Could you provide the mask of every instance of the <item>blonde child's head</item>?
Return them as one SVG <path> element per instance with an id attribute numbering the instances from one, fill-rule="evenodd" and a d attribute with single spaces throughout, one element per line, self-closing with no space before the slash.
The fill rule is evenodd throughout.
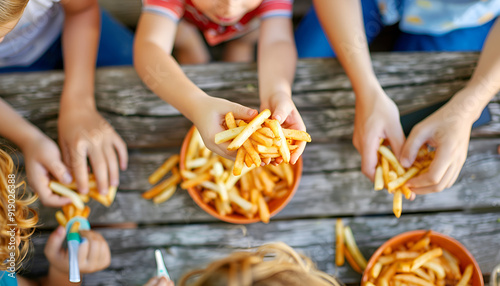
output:
<path id="1" fill-rule="evenodd" d="M 4 38 L 15 26 L 19 20 L 29 0 L 0 0 L 0 43 Z"/>
<path id="2" fill-rule="evenodd" d="M 0 271 L 10 270 L 10 272 L 17 271 L 23 259 L 25 258 L 30 246 L 30 236 L 33 234 L 34 228 L 38 220 L 38 216 L 36 212 L 28 206 L 36 200 L 36 195 L 25 199 L 25 187 L 24 182 L 18 182 L 18 178 L 15 173 L 13 160 L 7 152 L 0 148 Z"/>
<path id="3" fill-rule="evenodd" d="M 317 269 L 310 259 L 302 255 L 297 254 L 292 248 L 283 243 L 272 243 L 260 247 L 254 251 L 250 252 L 237 252 L 230 255 L 229 257 L 213 262 L 204 269 L 192 271 L 183 276 L 179 282 L 179 286 L 224 286 L 228 285 L 235 286 L 299 286 L 304 285 L 327 286 L 337 286 L 341 285 L 335 278 Z"/>

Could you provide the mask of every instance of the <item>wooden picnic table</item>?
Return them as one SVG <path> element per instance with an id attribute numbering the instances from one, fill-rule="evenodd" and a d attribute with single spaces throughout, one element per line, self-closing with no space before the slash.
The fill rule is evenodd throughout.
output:
<path id="1" fill-rule="evenodd" d="M 459 179 L 453 187 L 440 193 L 418 196 L 414 202 L 404 201 L 402 218 L 396 219 L 392 213 L 392 195 L 373 191 L 373 184 L 360 172 L 360 157 L 351 142 L 354 114 L 354 95 L 343 69 L 335 59 L 308 59 L 299 61 L 293 91 L 293 98 L 312 137 L 303 155 L 304 163 L 303 175 L 297 193 L 288 205 L 267 224 L 235 225 L 222 222 L 208 215 L 195 204 L 185 191 L 179 189 L 170 200 L 160 205 L 142 199 L 140 194 L 150 187 L 146 178 L 169 156 L 180 151 L 181 142 L 192 124 L 175 109 L 158 98 L 144 86 L 132 67 L 100 68 L 96 77 L 96 95 L 98 109 L 128 144 L 130 157 L 128 170 L 121 173 L 119 191 L 113 205 L 109 209 L 91 201 L 90 223 L 108 240 L 112 253 L 112 262 L 107 270 L 84 276 L 84 285 L 141 285 L 155 274 L 154 248 L 166 249 L 166 264 L 173 278 L 177 279 L 188 270 L 202 266 L 235 250 L 258 246 L 270 241 L 283 241 L 312 258 L 321 270 L 337 275 L 345 283 L 358 284 L 361 276 L 348 266 L 336 267 L 334 263 L 334 234 L 335 218 L 342 217 L 351 228 L 362 252 L 367 258 L 387 239 L 402 232 L 417 229 L 432 229 L 454 237 L 466 246 L 475 257 L 486 277 L 500 260 L 500 159 L 495 155 L 500 139 L 500 93 L 488 104 L 492 115 L 492 122 L 473 131 L 467 160 Z M 387 93 L 398 105 L 402 114 L 447 99 L 464 86 L 473 71 L 478 57 L 477 53 L 374 53 L 373 64 L 378 78 Z M 53 138 L 57 135 L 57 116 L 64 75 L 61 71 L 0 75 L 0 95 L 20 113 Z M 214 63 L 206 65 L 182 67 L 190 79 L 210 95 L 221 97 L 252 107 L 259 107 L 256 64 L 242 64 Z M 43 246 L 49 233 L 56 225 L 53 209 L 40 207 L 40 230 L 33 238 L 35 252 L 26 268 L 26 275 L 37 276 L 45 274 L 48 266 L 43 254 Z"/>

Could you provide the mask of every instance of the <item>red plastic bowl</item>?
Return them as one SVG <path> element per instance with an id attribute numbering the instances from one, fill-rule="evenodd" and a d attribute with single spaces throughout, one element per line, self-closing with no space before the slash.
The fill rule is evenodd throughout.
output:
<path id="1" fill-rule="evenodd" d="M 456 257 L 460 262 L 460 268 L 463 273 L 468 264 L 473 264 L 473 273 L 471 279 L 472 286 L 484 286 L 484 283 L 482 273 L 475 259 L 469 251 L 458 241 L 450 237 L 435 231 L 431 231 L 430 238 L 432 243 L 448 251 Z M 394 249 L 398 246 L 413 241 L 418 241 L 428 230 L 414 230 L 397 235 L 387 241 L 381 246 L 376 251 L 371 257 L 363 274 L 362 281 L 362 285 L 369 280 L 369 274 L 371 269 L 387 247 Z"/>
<path id="2" fill-rule="evenodd" d="M 242 215 L 235 213 L 225 216 L 221 216 L 216 210 L 214 206 L 204 203 L 201 197 L 201 192 L 194 188 L 188 188 L 188 193 L 198 206 L 199 206 L 206 212 L 216 218 L 226 222 L 237 224 L 247 224 L 259 222 L 260 218 L 257 216 L 250 219 Z M 291 187 L 291 191 L 284 197 L 271 200 L 268 203 L 271 218 L 278 213 L 287 205 L 294 195 L 298 187 L 302 173 L 302 158 L 299 158 L 295 165 L 291 165 L 294 171 L 294 181 Z M 180 155 L 180 166 L 181 170 L 185 169 L 185 159 L 187 148 L 191 139 L 195 127 L 193 126 L 186 135 L 183 142 Z"/>

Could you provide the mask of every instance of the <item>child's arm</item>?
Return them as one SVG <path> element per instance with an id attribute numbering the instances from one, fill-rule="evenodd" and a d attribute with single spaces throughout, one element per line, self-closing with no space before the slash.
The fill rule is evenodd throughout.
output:
<path id="1" fill-rule="evenodd" d="M 440 191 L 453 185 L 457 178 L 466 159 L 472 124 L 477 120 L 485 107 L 500 89 L 500 56 L 497 51 L 500 44 L 500 21 L 497 20 L 489 33 L 475 71 L 467 85 L 456 94 L 452 98 L 448 103 L 413 128 L 403 148 L 401 155 L 401 162 L 405 167 L 412 164 L 421 145 L 425 143 L 429 143 L 436 148 L 436 156 L 429 168 L 428 172 L 409 181 L 408 184 L 416 194 L 422 194 Z"/>
<path id="2" fill-rule="evenodd" d="M 258 66 L 259 88 L 261 103 L 261 110 L 268 108 L 272 113 L 272 117 L 288 128 L 306 131 L 305 126 L 299 113 L 292 100 L 292 85 L 296 67 L 297 54 L 294 41 L 292 24 L 290 19 L 283 17 L 270 17 L 262 20 L 260 31 L 258 46 Z M 300 147 L 292 154 L 290 162 L 294 165 L 305 148 L 305 142 L 302 142 Z"/>
<path id="3" fill-rule="evenodd" d="M 62 248 L 66 236 L 65 229 L 60 226 L 50 235 L 47 241 L 44 252 L 50 264 L 48 275 L 36 282 L 19 277 L 19 286 L 34 285 L 48 286 L 61 285 L 76 285 L 73 283 L 69 282 L 69 268 L 68 251 Z M 99 233 L 92 231 L 80 231 L 82 239 L 86 239 L 80 245 L 78 252 L 79 267 L 81 274 L 97 272 L 108 267 L 111 261 L 111 256 L 109 246 L 106 241 Z"/>
<path id="4" fill-rule="evenodd" d="M 215 144 L 214 137 L 217 132 L 223 131 L 221 124 L 227 112 L 232 111 L 237 119 L 251 120 L 258 111 L 225 100 L 209 96 L 194 84 L 184 73 L 171 54 L 177 25 L 172 19 L 158 15 L 146 12 L 141 15 L 136 33 L 134 45 L 134 65 L 143 82 L 158 96 L 173 106 L 196 125 L 207 147 L 218 154 L 230 158 L 234 158 L 235 153 L 226 150 L 228 144 Z"/>
<path id="5" fill-rule="evenodd" d="M 0 124 L 0 135 L 11 141 L 19 147 L 23 153 L 26 172 L 30 185 L 38 195 L 43 204 L 49 206 L 61 206 L 71 202 L 68 198 L 62 197 L 55 194 L 48 188 L 49 180 L 49 174 L 51 174 L 61 182 L 70 183 L 72 180 L 71 176 L 66 167 L 61 160 L 59 149 L 55 143 L 37 128 L 25 120 L 0 98 L 0 122 L 9 122 L 9 124 Z"/>
<path id="6" fill-rule="evenodd" d="M 61 97 L 61 105 L 58 123 L 59 139 L 64 161 L 71 167 L 80 192 L 84 193 L 88 192 L 88 180 L 87 157 L 89 157 L 93 173 L 95 174 L 98 188 L 101 193 L 106 193 L 110 185 L 119 186 L 119 170 L 117 156 L 118 154 L 121 170 L 126 169 L 128 156 L 125 143 L 108 123 L 97 111 L 94 96 L 94 87 L 95 67 L 100 31 L 100 14 L 97 0 L 81 0 L 79 1 L 61 1 L 65 12 L 65 18 L 62 39 L 64 62 L 65 80 Z"/>
<path id="7" fill-rule="evenodd" d="M 377 159 L 377 150 L 379 146 L 380 138 L 387 138 L 395 153 L 398 157 L 405 139 L 399 119 L 399 112 L 397 107 L 391 99 L 386 95 L 377 79 L 373 70 L 363 24 L 360 0 L 313 0 L 318 17 L 329 40 L 336 53 L 338 58 L 350 80 L 356 97 L 355 108 L 355 117 L 353 139 L 353 144 L 362 156 L 362 170 L 365 175 L 373 180 Z"/>

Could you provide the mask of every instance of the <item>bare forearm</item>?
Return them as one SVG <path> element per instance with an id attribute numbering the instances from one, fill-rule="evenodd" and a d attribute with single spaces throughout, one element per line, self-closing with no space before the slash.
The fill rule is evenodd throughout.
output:
<path id="1" fill-rule="evenodd" d="M 193 121 L 197 104 L 200 99 L 208 95 L 196 86 L 184 73 L 173 57 L 154 43 L 146 40 L 143 40 L 138 37 L 134 46 L 134 65 L 139 76 L 142 80 L 154 93 L 177 109 L 190 120 Z"/>
<path id="2" fill-rule="evenodd" d="M 380 86 L 377 80 L 373 70 L 363 23 L 361 4 L 359 0 L 314 0 L 315 8 L 319 19 L 325 33 L 337 55 L 338 59 L 342 65 L 351 82 L 357 97 L 366 94 L 365 90 Z"/>
<path id="3" fill-rule="evenodd" d="M 65 13 L 65 20 L 62 38 L 64 63 L 65 67 L 65 81 L 61 101 L 61 108 L 81 106 L 95 108 L 94 89 L 95 66 L 97 54 L 100 31 L 100 16 L 99 7 L 96 0 L 89 0 L 79 2 L 71 1 L 64 5 Z"/>
<path id="4" fill-rule="evenodd" d="M 31 141 L 29 140 L 34 140 L 35 137 L 41 134 L 40 130 L 31 124 L 23 118 L 12 109 L 7 103 L 0 99 L 0 122 L 8 122 L 8 124 L 2 124 L 0 128 L 0 135 L 6 138 L 11 141 L 22 149 L 25 143 Z"/>
<path id="5" fill-rule="evenodd" d="M 454 101 L 461 102 L 464 108 L 462 112 L 470 112 L 472 117 L 477 119 L 484 108 L 500 89 L 500 56 L 498 53 L 498 48 L 500 45 L 500 22 L 498 19 L 491 30 L 485 43 L 476 68 L 470 80 L 465 88 L 471 92 L 458 94 L 451 100 Z"/>
<path id="6" fill-rule="evenodd" d="M 291 96 L 291 89 L 295 72 L 297 53 L 293 41 L 281 41 L 266 45 L 259 45 L 258 58 L 258 72 L 260 92 L 260 98 L 262 100 L 275 94 L 282 93 Z"/>

